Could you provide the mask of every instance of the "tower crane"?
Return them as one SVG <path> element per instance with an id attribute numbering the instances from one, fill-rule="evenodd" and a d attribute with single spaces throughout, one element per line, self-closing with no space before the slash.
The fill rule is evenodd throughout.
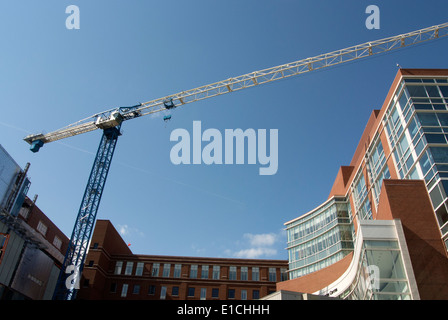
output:
<path id="1" fill-rule="evenodd" d="M 448 22 L 415 31 L 361 44 L 347 48 L 246 74 L 142 103 L 132 106 L 115 108 L 98 113 L 60 129 L 46 134 L 32 134 L 23 139 L 30 144 L 31 152 L 37 152 L 45 144 L 62 139 L 100 129 L 103 133 L 80 206 L 78 213 L 56 286 L 53 299 L 58 300 L 71 300 L 75 299 L 78 288 L 76 281 L 81 275 L 97 213 L 118 138 L 121 134 L 120 130 L 123 122 L 154 113 L 176 108 L 190 103 L 260 85 L 321 69 L 391 51 L 448 36 Z M 69 270 L 74 272 L 69 276 Z M 163 119 L 168 121 L 170 116 Z"/>

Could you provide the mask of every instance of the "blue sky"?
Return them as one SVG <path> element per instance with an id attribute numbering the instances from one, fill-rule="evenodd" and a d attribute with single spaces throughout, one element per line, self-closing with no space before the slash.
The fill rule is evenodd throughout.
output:
<path id="1" fill-rule="evenodd" d="M 29 196 L 39 195 L 37 204 L 66 234 L 70 236 L 101 135 L 100 130 L 45 145 L 39 153 L 32 154 L 23 139 L 28 133 L 49 132 L 101 111 L 151 100 L 250 72 L 290 62 L 366 42 L 446 22 L 447 2 L 442 0 L 416 1 L 377 1 L 343 0 L 339 1 L 247 0 L 84 1 L 20 1 L 0 3 L 0 32 L 2 43 L 0 54 L 0 143 L 22 167 L 31 162 L 29 174 L 32 182 Z M 97 218 L 111 220 L 135 254 L 287 259 L 284 223 L 314 208 L 326 200 L 339 167 L 349 163 L 372 109 L 380 108 L 397 71 L 397 62 L 404 68 L 447 68 L 448 39 L 430 43 L 292 78 L 187 105 L 172 112 L 172 120 L 166 124 L 161 117 L 149 116 L 124 122 Z M 172 130 L 183 128 L 191 132 L 194 120 L 201 121 L 203 129 L 279 129 L 278 172 L 271 176 L 258 175 L 259 165 L 173 165 L 170 159 Z M 65 27 L 66 7 L 73 4 L 80 8 L 80 30 L 69 30 Z M 367 30 L 365 8 L 372 3 L 380 8 L 380 30 Z"/>

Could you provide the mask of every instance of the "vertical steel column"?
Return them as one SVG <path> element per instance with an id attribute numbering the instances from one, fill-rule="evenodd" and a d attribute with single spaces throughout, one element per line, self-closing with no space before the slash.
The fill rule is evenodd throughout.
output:
<path id="1" fill-rule="evenodd" d="M 120 129 L 121 125 L 115 127 L 104 129 L 103 134 L 83 197 L 69 244 L 59 276 L 53 296 L 53 300 L 74 300 L 78 289 L 91 235 L 96 220 L 96 216 L 112 159 L 118 137 L 120 134 Z"/>

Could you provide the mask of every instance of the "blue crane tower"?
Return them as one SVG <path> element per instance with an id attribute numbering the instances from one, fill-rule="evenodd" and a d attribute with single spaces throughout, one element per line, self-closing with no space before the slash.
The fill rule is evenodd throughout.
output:
<path id="1" fill-rule="evenodd" d="M 448 22 L 430 27 L 391 37 L 368 42 L 358 45 L 258 71 L 253 72 L 189 90 L 129 107 L 120 107 L 99 113 L 79 121 L 61 129 L 45 134 L 32 134 L 23 139 L 30 144 L 31 151 L 36 152 L 47 143 L 96 130 L 101 129 L 103 133 L 76 219 L 68 247 L 53 296 L 53 300 L 75 300 L 89 243 L 94 226 L 101 198 L 118 139 L 121 134 L 122 122 L 157 112 L 169 112 L 175 108 L 190 103 L 260 85 L 344 63 L 442 38 L 448 36 Z M 166 114 L 163 119 L 168 122 L 171 118 L 171 114 Z"/>

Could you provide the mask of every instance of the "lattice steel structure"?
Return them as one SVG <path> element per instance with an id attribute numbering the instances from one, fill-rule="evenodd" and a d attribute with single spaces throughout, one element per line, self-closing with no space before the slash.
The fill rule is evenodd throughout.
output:
<path id="1" fill-rule="evenodd" d="M 120 130 L 121 125 L 103 130 L 104 131 L 89 178 L 76 220 L 75 224 L 61 270 L 53 297 L 54 300 L 71 300 L 75 297 L 76 291 L 79 287 L 79 282 L 88 248 L 90 238 L 95 224 L 96 216 L 105 184 L 110 167 Z"/>

